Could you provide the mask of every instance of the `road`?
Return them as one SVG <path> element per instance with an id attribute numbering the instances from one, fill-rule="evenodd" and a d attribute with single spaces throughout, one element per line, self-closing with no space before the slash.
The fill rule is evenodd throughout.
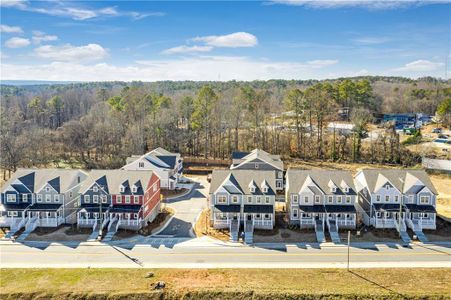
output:
<path id="1" fill-rule="evenodd" d="M 208 193 L 209 184 L 206 180 L 206 176 L 201 176 L 194 179 L 197 183 L 193 190 L 189 194 L 169 200 L 165 204 L 175 210 L 175 215 L 167 226 L 157 234 L 161 236 L 184 237 L 195 237 L 192 229 L 197 219 L 201 212 L 207 205 L 206 200 Z"/>
<path id="2" fill-rule="evenodd" d="M 105 267 L 126 268 L 283 268 L 341 268 L 346 267 L 347 257 L 347 247 L 342 245 L 325 245 L 317 246 L 311 245 L 265 246 L 256 246 L 252 247 L 215 241 L 208 238 L 199 239 L 172 239 L 171 243 L 166 243 L 169 239 L 159 239 L 161 244 L 141 244 L 123 247 L 119 244 L 85 243 L 75 246 L 56 244 L 29 243 L 25 244 L 0 241 L 0 260 L 2 268 L 34 267 L 65 268 Z M 354 246 L 350 248 L 350 268 L 393 267 L 451 267 L 451 246 L 414 244 L 409 247 L 394 245 L 379 244 L 369 248 Z"/>

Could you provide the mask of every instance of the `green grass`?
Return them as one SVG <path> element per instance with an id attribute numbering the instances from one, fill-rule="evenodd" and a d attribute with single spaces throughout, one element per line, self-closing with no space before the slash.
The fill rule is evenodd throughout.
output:
<path id="1" fill-rule="evenodd" d="M 340 269 L 195 269 L 191 270 L 175 269 L 158 269 L 154 270 L 144 269 L 1 269 L 0 298 L 11 298 L 30 299 L 39 295 L 44 298 L 54 298 L 101 299 L 107 297 L 119 298 L 156 299 L 169 299 L 182 297 L 189 298 L 270 299 L 285 299 L 290 297 L 305 299 L 319 298 L 336 299 L 351 297 L 355 299 L 364 299 L 370 297 L 374 299 L 421 299 L 427 297 L 433 299 L 448 299 L 451 294 L 451 271 L 447 269 L 357 269 L 350 272 Z M 162 291 L 154 292 L 151 285 L 158 281 L 165 281 L 167 287 Z M 150 270 L 156 275 L 151 278 L 145 278 Z"/>

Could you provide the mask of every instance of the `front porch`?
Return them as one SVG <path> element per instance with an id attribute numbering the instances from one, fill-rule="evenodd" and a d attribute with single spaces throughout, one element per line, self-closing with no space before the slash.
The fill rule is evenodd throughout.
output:
<path id="1" fill-rule="evenodd" d="M 421 230 L 425 229 L 436 230 L 436 210 L 434 206 L 430 205 L 424 205 L 406 204 L 406 211 L 407 215 L 406 222 L 409 228 L 421 231 Z"/>
<path id="2" fill-rule="evenodd" d="M 109 219 L 108 208 L 102 208 L 102 212 L 101 213 L 98 207 L 86 207 L 77 212 L 77 226 L 80 228 L 91 228 L 101 222 L 102 222 L 103 228 L 106 223 L 107 223 Z"/>
<path id="3" fill-rule="evenodd" d="M 270 213 L 263 213 L 265 214 L 259 213 L 244 213 L 244 221 L 252 221 L 253 227 L 255 229 L 259 229 L 272 230 L 274 226 L 274 214 Z"/>
<path id="4" fill-rule="evenodd" d="M 64 223 L 65 219 L 63 215 L 62 205 L 55 205 L 47 209 L 41 205 L 34 204 L 27 210 L 26 215 L 29 220 L 36 219 L 36 227 L 57 227 Z"/>
<path id="5" fill-rule="evenodd" d="M 118 229 L 122 229 L 133 230 L 137 231 L 142 228 L 143 222 L 141 216 L 141 205 L 114 205 L 109 211 L 109 220 L 118 220 Z"/>
<path id="6" fill-rule="evenodd" d="M 230 228 L 231 220 L 238 220 L 240 225 L 241 219 L 241 209 L 240 205 L 232 204 L 234 205 L 215 205 L 213 209 L 212 216 L 212 224 L 215 229 L 225 229 Z"/>

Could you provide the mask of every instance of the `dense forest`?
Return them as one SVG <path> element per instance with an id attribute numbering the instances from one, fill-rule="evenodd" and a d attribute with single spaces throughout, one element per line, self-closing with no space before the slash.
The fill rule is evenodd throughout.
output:
<path id="1" fill-rule="evenodd" d="M 1 166 L 3 170 L 13 171 L 19 167 L 43 166 L 68 164 L 85 168 L 115 168 L 121 166 L 128 155 L 145 153 L 149 149 L 159 146 L 187 155 L 220 158 L 229 157 L 231 151 L 238 150 L 244 151 L 258 147 L 284 156 L 309 160 L 321 159 L 347 161 L 361 161 L 410 165 L 418 162 L 418 157 L 406 150 L 399 142 L 399 137 L 393 128 L 387 127 L 385 133 L 369 145 L 361 143 L 369 123 L 375 122 L 377 116 L 383 113 L 419 112 L 432 115 L 438 112 L 444 123 L 450 125 L 451 107 L 451 82 L 431 78 L 411 79 L 395 77 L 358 77 L 319 81 L 315 80 L 301 81 L 276 80 L 245 82 L 193 82 L 189 81 L 173 82 L 99 82 L 17 86 L 1 84 L 1 141 Z M 341 135 L 326 131 L 327 122 L 343 119 L 356 127 L 351 135 Z M 342 111 L 349 112 L 343 118 Z"/>

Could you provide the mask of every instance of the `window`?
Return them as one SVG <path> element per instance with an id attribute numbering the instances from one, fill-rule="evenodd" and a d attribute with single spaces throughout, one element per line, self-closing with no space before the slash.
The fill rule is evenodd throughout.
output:
<path id="1" fill-rule="evenodd" d="M 60 202 L 60 198 L 59 195 L 54 195 L 54 201 L 55 203 L 59 203 Z"/>
<path id="2" fill-rule="evenodd" d="M 28 194 L 22 194 L 22 202 L 26 202 L 24 203 L 28 202 Z"/>
<path id="3" fill-rule="evenodd" d="M 117 195 L 116 198 L 116 202 L 118 203 L 122 203 L 122 196 L 121 195 Z"/>
<path id="4" fill-rule="evenodd" d="M 264 219 L 270 219 L 270 215 L 269 214 L 265 214 L 264 217 Z"/>
<path id="5" fill-rule="evenodd" d="M 292 215 L 293 219 L 297 219 L 298 217 L 298 209 L 293 209 Z"/>
<path id="6" fill-rule="evenodd" d="M 261 215 L 260 214 L 256 214 L 256 219 L 260 219 L 261 217 Z"/>
<path id="7" fill-rule="evenodd" d="M 99 196 L 97 195 L 93 195 L 93 203 L 99 203 Z"/>
<path id="8" fill-rule="evenodd" d="M 227 203 L 227 196 L 223 195 L 218 195 L 217 198 L 217 203 Z"/>
<path id="9" fill-rule="evenodd" d="M 299 203 L 298 202 L 298 195 L 292 195 L 292 202 L 295 204 Z"/>
<path id="10" fill-rule="evenodd" d="M 429 218 L 428 213 L 422 213 L 421 216 L 423 218 L 428 218 L 428 216 Z"/>
<path id="11" fill-rule="evenodd" d="M 46 194 L 45 197 L 45 202 L 51 202 L 51 195 L 50 194 Z"/>
<path id="12" fill-rule="evenodd" d="M 134 219 L 138 219 L 138 214 L 136 213 L 134 213 Z"/>
<path id="13" fill-rule="evenodd" d="M 84 198 L 84 202 L 86 203 L 90 203 L 90 196 L 89 195 L 85 195 Z"/>
<path id="14" fill-rule="evenodd" d="M 48 185 L 45 190 L 46 192 L 50 192 L 50 187 Z"/>
<path id="15" fill-rule="evenodd" d="M 98 192 L 98 187 L 96 186 L 93 187 L 93 192 Z"/>
<path id="16" fill-rule="evenodd" d="M 266 196 L 265 199 L 266 204 L 270 204 L 270 197 L 268 196 Z"/>
<path id="17" fill-rule="evenodd" d="M 282 181 L 276 181 L 276 187 L 278 188 L 282 188 Z"/>
<path id="18" fill-rule="evenodd" d="M 259 169 L 259 166 L 256 162 L 255 165 L 255 169 Z"/>
<path id="19" fill-rule="evenodd" d="M 320 202 L 320 196 L 319 195 L 315 195 L 315 204 L 320 204 L 321 200 Z"/>
<path id="20" fill-rule="evenodd" d="M 132 187 L 132 192 L 135 193 L 137 192 L 137 187 L 135 186 Z"/>
<path id="21" fill-rule="evenodd" d="M 134 196 L 134 202 L 135 204 L 139 204 L 139 196 Z"/>
<path id="22" fill-rule="evenodd" d="M 7 194 L 7 202 L 15 202 L 16 200 L 16 195 L 14 194 Z"/>
<path id="23" fill-rule="evenodd" d="M 8 211 L 8 216 L 13 217 L 18 216 L 18 212 L 16 211 Z"/>
<path id="24" fill-rule="evenodd" d="M 337 196 L 337 203 L 340 204 L 342 203 L 342 196 Z"/>
<path id="25" fill-rule="evenodd" d="M 127 195 L 125 197 L 125 203 L 129 204 L 130 202 L 130 197 L 131 196 Z"/>
<path id="26" fill-rule="evenodd" d="M 42 195 L 41 194 L 37 194 L 37 202 L 40 203 L 42 202 Z"/>
<path id="27" fill-rule="evenodd" d="M 349 204 L 351 203 L 351 197 L 350 196 L 346 196 L 346 203 Z"/>
<path id="28" fill-rule="evenodd" d="M 107 196 L 106 195 L 102 195 L 103 196 L 100 196 L 102 204 L 103 203 L 107 203 Z"/>
<path id="29" fill-rule="evenodd" d="M 278 178 L 280 179 L 283 178 L 283 173 L 284 172 L 280 171 L 276 174 L 278 174 Z"/>
<path id="30" fill-rule="evenodd" d="M 144 168 L 144 162 L 139 162 L 139 168 Z"/>
<path id="31" fill-rule="evenodd" d="M 264 192 L 262 193 L 267 193 L 268 192 L 268 188 L 267 187 L 263 187 L 262 191 Z"/>
<path id="32" fill-rule="evenodd" d="M 429 196 L 420 196 L 420 204 L 428 204 L 429 202 Z"/>
<path id="33" fill-rule="evenodd" d="M 348 193 L 349 191 L 349 187 L 345 187 L 344 190 L 345 193 Z"/>
<path id="34" fill-rule="evenodd" d="M 72 198 L 73 196 L 72 190 L 69 194 L 69 197 Z"/>
<path id="35" fill-rule="evenodd" d="M 121 193 L 125 192 L 125 187 L 121 185 L 120 187 L 120 191 Z"/>
<path id="36" fill-rule="evenodd" d="M 333 203 L 333 196 L 328 196 L 328 203 Z"/>
<path id="37" fill-rule="evenodd" d="M 394 200 L 396 203 L 399 202 L 399 196 L 397 195 L 395 195 Z"/>
<path id="38" fill-rule="evenodd" d="M 336 187 L 332 187 L 331 190 L 331 192 L 335 193 L 336 191 Z"/>
<path id="39" fill-rule="evenodd" d="M 389 202 L 390 201 L 390 197 L 391 196 L 387 195 L 385 197 L 385 202 Z"/>
<path id="40" fill-rule="evenodd" d="M 304 198 L 304 203 L 307 203 L 305 204 L 309 203 L 309 198 L 310 197 L 306 196 Z"/>
<path id="41" fill-rule="evenodd" d="M 386 190 L 389 190 L 390 188 L 391 187 L 387 184 L 386 186 Z"/>
<path id="42" fill-rule="evenodd" d="M 255 187 L 251 187 L 250 190 L 251 193 L 254 193 L 255 191 Z"/>
<path id="43" fill-rule="evenodd" d="M 381 217 L 381 213 L 380 212 L 376 212 L 376 217 L 379 218 Z"/>
<path id="44" fill-rule="evenodd" d="M 252 196 L 248 196 L 247 199 L 247 203 L 252 203 Z"/>
<path id="45" fill-rule="evenodd" d="M 380 202 L 381 201 L 381 197 L 382 196 L 378 195 L 376 197 L 376 202 Z"/>
<path id="46" fill-rule="evenodd" d="M 231 199 L 232 203 L 238 203 L 238 196 L 234 195 L 233 195 Z"/>
<path id="47" fill-rule="evenodd" d="M 259 204 L 261 203 L 261 196 L 257 196 L 256 199 L 256 203 Z"/>

